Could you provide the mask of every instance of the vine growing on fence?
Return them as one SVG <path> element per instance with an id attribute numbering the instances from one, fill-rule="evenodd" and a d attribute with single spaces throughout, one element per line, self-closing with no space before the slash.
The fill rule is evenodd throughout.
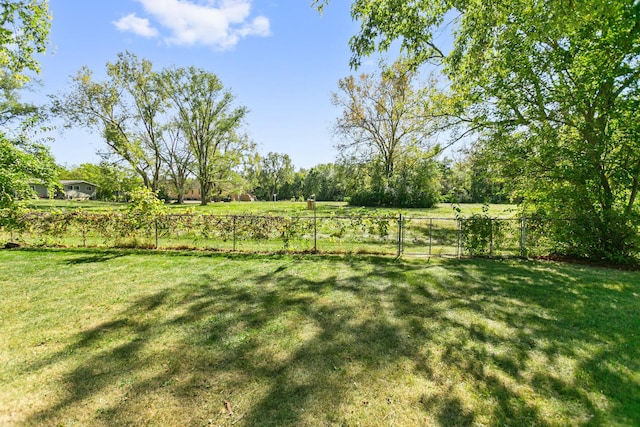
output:
<path id="1" fill-rule="evenodd" d="M 120 210 L 97 213 L 78 210 L 62 211 L 45 211 L 17 208 L 0 210 L 0 231 L 7 238 L 29 245 L 60 246 L 95 246 L 153 248 L 161 246 L 167 248 L 196 248 L 234 250 L 266 250 L 305 251 L 313 249 L 338 251 L 373 250 L 384 247 L 383 252 L 395 247 L 401 252 L 406 234 L 400 231 L 400 217 L 368 211 L 347 210 L 318 217 L 302 211 L 288 215 L 212 215 L 195 213 L 192 209 L 181 213 L 168 213 L 165 206 L 148 204 L 142 196 L 141 202 Z M 548 219 L 502 220 L 490 218 L 486 206 L 482 213 L 465 217 L 457 210 L 450 227 L 443 226 L 420 228 L 420 224 L 409 226 L 411 218 L 404 218 L 403 223 L 410 236 L 428 239 L 430 254 L 432 244 L 437 245 L 472 256 L 503 253 L 528 254 L 544 254 L 555 248 L 548 244 Z M 448 240 L 442 237 L 443 232 L 455 237 Z"/>
<path id="2" fill-rule="evenodd" d="M 488 214 L 488 205 L 483 205 L 481 214 L 474 214 L 469 217 L 462 216 L 459 207 L 455 206 L 454 209 L 456 216 L 461 225 L 461 245 L 464 252 L 471 256 L 486 255 L 490 255 L 495 251 L 499 249 L 503 240 L 503 225 L 501 221 L 491 218 Z"/>
<path id="3" fill-rule="evenodd" d="M 293 213 L 288 216 L 258 215 L 204 215 L 189 211 L 179 214 L 169 214 L 165 205 L 159 204 L 150 192 L 139 191 L 131 195 L 132 202 L 124 209 L 98 213 L 77 210 L 67 211 L 44 211 L 20 209 L 0 211 L 0 227 L 23 240 L 30 239 L 30 244 L 49 245 L 80 245 L 87 246 L 89 242 L 116 247 L 154 247 L 161 238 L 180 247 L 196 247 L 211 241 L 234 242 L 233 248 L 240 242 L 280 241 L 284 250 L 311 250 L 313 239 L 319 237 L 340 240 L 344 239 L 372 241 L 383 241 L 395 238 L 391 230 L 392 224 L 397 221 L 396 217 L 383 214 L 364 214 L 358 211 L 347 214 L 317 218 L 304 213 Z"/>

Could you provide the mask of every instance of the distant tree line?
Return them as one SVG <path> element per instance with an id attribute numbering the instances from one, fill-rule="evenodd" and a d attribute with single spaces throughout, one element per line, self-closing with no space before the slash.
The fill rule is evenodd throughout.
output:
<path id="1" fill-rule="evenodd" d="M 321 164 L 308 168 L 295 168 L 288 155 L 270 152 L 265 157 L 255 154 L 251 166 L 236 175 L 237 185 L 231 187 L 253 195 L 259 200 L 269 201 L 274 199 L 303 201 L 313 196 L 319 201 L 346 201 L 355 206 L 370 206 L 371 201 L 377 194 L 370 195 L 362 191 L 363 181 L 375 181 L 376 175 L 368 175 L 367 165 L 346 162 Z M 397 194 L 398 200 L 388 200 L 386 205 L 378 202 L 383 198 L 375 199 L 377 206 L 413 207 L 425 201 L 411 199 L 423 193 L 430 203 L 507 203 L 511 201 L 502 178 L 485 166 L 477 153 L 468 153 L 456 161 L 446 158 L 442 160 L 429 159 L 409 167 L 400 167 L 404 171 L 411 170 L 411 175 L 397 174 L 397 180 L 391 183 L 397 186 L 392 189 L 386 188 L 387 194 Z M 143 181 L 133 169 L 125 165 L 103 161 L 98 164 L 85 163 L 77 166 L 60 166 L 59 179 L 83 179 L 98 185 L 97 196 L 98 200 L 124 201 L 129 193 L 143 185 Z M 175 195 L 171 178 L 166 170 L 160 175 L 158 189 L 159 197 L 169 200 L 170 195 Z M 186 180 L 186 189 L 197 188 L 197 180 L 189 176 Z M 233 193 L 223 193 L 215 200 L 222 200 Z M 403 188 L 422 189 L 422 193 L 416 190 L 401 193 Z M 375 192 L 375 185 L 369 185 L 370 191 Z"/>

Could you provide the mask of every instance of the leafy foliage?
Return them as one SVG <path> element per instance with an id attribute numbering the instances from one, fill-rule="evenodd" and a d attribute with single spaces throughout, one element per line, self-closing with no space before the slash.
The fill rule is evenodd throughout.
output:
<path id="1" fill-rule="evenodd" d="M 29 0 L 18 1 L 10 0 L 1 0 L 0 25 L 0 123 L 5 127 L 19 120 L 17 133 L 4 129 L 0 133 L 0 208 L 13 207 L 17 200 L 34 196 L 31 185 L 39 184 L 48 187 L 51 193 L 55 192 L 56 169 L 53 159 L 47 147 L 41 144 L 32 142 L 29 133 L 39 117 L 37 107 L 19 102 L 18 91 L 29 79 L 27 73 L 31 71 L 38 72 L 40 67 L 34 55 L 45 52 L 49 31 L 51 18 L 48 13 L 47 1 Z"/>
<path id="2" fill-rule="evenodd" d="M 281 189 L 288 185 L 292 184 L 294 179 L 294 169 L 290 157 L 286 154 L 270 152 L 265 157 L 260 159 L 259 170 L 256 177 L 258 184 L 254 190 L 257 197 L 264 200 L 272 200 L 274 195 L 281 198 L 287 196 L 281 193 Z"/>
<path id="3" fill-rule="evenodd" d="M 10 141 L 4 134 L 0 133 L 0 208 L 8 207 L 12 205 L 18 200 L 33 197 L 35 193 L 30 185 L 40 184 L 49 188 L 50 194 L 55 194 L 57 169 L 48 148 L 40 144 L 32 144 L 24 142 Z"/>
<path id="4" fill-rule="evenodd" d="M 429 143 L 431 117 L 427 110 L 429 94 L 424 90 L 416 88 L 415 82 L 417 74 L 399 61 L 377 75 L 363 74 L 358 77 L 351 76 L 339 81 L 340 93 L 333 95 L 333 104 L 342 109 L 342 114 L 336 123 L 336 133 L 342 138 L 338 148 L 344 163 L 355 164 L 359 175 L 351 185 L 352 191 L 347 192 L 352 204 L 368 206 L 431 207 L 437 200 L 438 190 L 435 170 L 428 158 L 439 152 L 438 147 Z"/>
<path id="5" fill-rule="evenodd" d="M 0 72 L 0 126 L 5 127 L 12 124 L 21 124 L 22 128 L 38 120 L 43 113 L 42 109 L 35 105 L 30 103 L 25 103 L 20 100 L 20 89 L 25 89 L 25 84 L 19 80 L 8 74 Z"/>
<path id="6" fill-rule="evenodd" d="M 163 201 L 158 198 L 156 194 L 146 187 L 139 187 L 129 192 L 129 202 L 126 206 L 126 211 L 133 216 L 147 217 L 148 220 L 155 220 L 158 216 L 167 213 L 167 208 Z"/>
<path id="7" fill-rule="evenodd" d="M 70 91 L 53 98 L 53 111 L 67 119 L 67 126 L 78 125 L 100 133 L 108 148 L 107 155 L 123 160 L 132 167 L 148 187 L 155 191 L 158 189 L 162 159 L 160 155 L 162 127 L 160 117 L 166 107 L 166 98 L 163 93 L 157 89 L 158 83 L 157 74 L 153 69 L 150 61 L 137 58 L 133 53 L 119 53 L 116 63 L 107 63 L 106 68 L 107 79 L 103 81 L 96 81 L 90 68 L 84 67 L 73 77 Z"/>
<path id="8" fill-rule="evenodd" d="M 336 122 L 335 133 L 342 138 L 337 147 L 343 157 L 353 157 L 360 161 L 369 161 L 374 158 L 381 163 L 385 177 L 392 177 L 395 165 L 409 152 L 418 148 L 428 148 L 429 122 L 425 109 L 426 90 L 416 89 L 417 74 L 401 63 L 396 63 L 383 70 L 379 75 L 363 74 L 357 77 L 351 76 L 340 80 L 338 84 L 339 92 L 332 95 L 332 103 L 343 111 Z"/>
<path id="9" fill-rule="evenodd" d="M 345 197 L 345 187 L 343 175 L 347 175 L 351 172 L 335 164 L 320 164 L 307 171 L 304 177 L 302 184 L 303 188 L 301 193 L 308 197 L 310 195 L 315 194 L 316 200 L 325 201 L 342 201 Z"/>
<path id="10" fill-rule="evenodd" d="M 440 162 L 441 173 L 442 201 L 452 203 L 483 203 L 500 204 L 509 202 L 510 196 L 501 168 L 495 165 L 490 153 L 480 150 L 477 146 L 465 151 L 461 159 L 454 161 L 446 159 Z"/>
<path id="11" fill-rule="evenodd" d="M 0 210 L 0 225 L 5 230 L 22 235 L 35 236 L 39 245 L 49 246 L 62 245 L 64 241 L 87 246 L 89 237 L 94 245 L 99 241 L 104 245 L 115 247 L 131 247 L 152 248 L 156 246 L 155 238 L 178 242 L 178 246 L 183 248 L 204 247 L 222 242 L 232 243 L 231 250 L 243 242 L 251 242 L 251 247 L 260 247 L 260 243 L 269 243 L 274 250 L 297 251 L 311 250 L 314 232 L 328 237 L 333 241 L 344 239 L 355 239 L 363 241 L 383 242 L 396 237 L 392 235 L 392 223 L 397 221 L 397 217 L 382 213 L 367 213 L 363 211 L 335 214 L 319 219 L 318 223 L 304 212 L 287 215 L 218 215 L 198 214 L 188 211 L 181 214 L 170 214 L 164 204 L 147 188 L 141 187 L 130 194 L 131 201 L 125 209 L 94 213 L 78 210 L 65 211 L 61 210 L 41 211 L 24 209 Z"/>
<path id="12" fill-rule="evenodd" d="M 220 193 L 221 183 L 231 180 L 234 168 L 240 165 L 242 157 L 253 151 L 253 145 L 246 136 L 238 132 L 248 111 L 246 107 L 234 107 L 234 94 L 226 90 L 217 76 L 204 70 L 193 67 L 183 68 L 165 69 L 160 74 L 161 89 L 171 101 L 175 109 L 176 121 L 186 140 L 193 155 L 195 165 L 194 171 L 199 184 L 202 197 L 202 204 L 206 205 L 216 189 Z"/>
<path id="13" fill-rule="evenodd" d="M 440 194 L 439 172 L 436 162 L 428 155 L 418 153 L 413 155 L 407 154 L 397 162 L 394 173 L 390 178 L 385 175 L 385 169 L 382 161 L 374 161 L 368 164 L 360 165 L 360 169 L 356 172 L 350 188 L 347 192 L 350 204 L 354 206 L 380 206 L 414 208 L 428 208 L 433 206 L 438 202 Z"/>
<path id="14" fill-rule="evenodd" d="M 85 67 L 73 78 L 71 90 L 54 98 L 53 111 L 65 116 L 68 126 L 79 125 L 98 132 L 102 135 L 111 156 L 128 163 L 142 179 L 145 185 L 154 191 L 161 190 L 163 175 L 167 176 L 181 202 L 190 178 L 194 175 L 199 182 L 203 203 L 207 203 L 209 198 L 229 189 L 224 184 L 233 180 L 243 157 L 253 150 L 253 145 L 246 136 L 238 132 L 247 111 L 246 107 L 234 107 L 234 97 L 213 73 L 195 67 L 154 70 L 151 62 L 127 52 L 119 54 L 116 62 L 107 64 L 107 80 L 96 81 L 91 70 Z"/>
<path id="15" fill-rule="evenodd" d="M 628 259 L 637 256 L 639 251 L 640 206 L 637 197 L 640 187 L 640 110 L 637 105 L 640 94 L 640 3 L 623 0 L 592 0 L 532 2 L 524 0 L 512 0 L 491 5 L 470 1 L 452 2 L 437 0 L 410 2 L 391 0 L 355 0 L 352 7 L 352 16 L 361 22 L 361 30 L 351 41 L 354 65 L 358 65 L 361 57 L 378 49 L 387 50 L 398 39 L 410 63 L 444 65 L 443 70 L 452 83 L 447 113 L 454 123 L 480 135 L 482 143 L 502 170 L 516 195 L 535 207 L 542 216 L 575 217 L 575 227 L 556 234 L 559 243 L 569 253 L 610 260 Z M 455 37 L 453 50 L 438 48 L 436 35 L 445 29 L 451 19 Z"/>
<path id="16" fill-rule="evenodd" d="M 12 78 L 22 82 L 27 81 L 26 71 L 40 72 L 39 62 L 34 58 L 37 53 L 44 53 L 47 46 L 51 17 L 48 10 L 48 2 L 44 0 L 0 0 L 1 11 L 0 16 L 0 71 L 4 75 L 6 69 Z"/>
<path id="17" fill-rule="evenodd" d="M 498 250 L 502 240 L 502 222 L 488 215 L 488 205 L 484 205 L 481 214 L 474 214 L 469 217 L 463 217 L 460 213 L 459 207 L 455 207 L 456 213 L 456 217 L 461 225 L 461 230 L 462 248 L 465 253 L 472 256 L 485 255 L 492 255 L 494 250 Z"/>

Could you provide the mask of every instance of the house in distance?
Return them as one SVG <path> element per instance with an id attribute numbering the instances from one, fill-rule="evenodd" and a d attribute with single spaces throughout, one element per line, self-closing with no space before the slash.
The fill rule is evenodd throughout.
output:
<path id="1" fill-rule="evenodd" d="M 62 187 L 63 198 L 68 199 L 92 200 L 96 199 L 97 190 L 96 189 L 96 185 L 90 182 L 82 180 L 61 180 L 60 182 L 63 188 Z"/>
<path id="2" fill-rule="evenodd" d="M 55 198 L 63 199 L 86 200 L 95 200 L 97 193 L 97 185 L 87 181 L 81 180 L 61 180 L 60 183 L 63 190 L 56 193 Z M 31 184 L 32 189 L 36 192 L 39 198 L 50 198 L 49 192 L 46 186 L 37 183 L 35 184 Z"/>

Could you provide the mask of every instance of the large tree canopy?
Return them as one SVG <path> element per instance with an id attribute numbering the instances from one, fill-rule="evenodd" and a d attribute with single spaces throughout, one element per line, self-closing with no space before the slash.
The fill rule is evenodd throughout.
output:
<path id="1" fill-rule="evenodd" d="M 426 91 L 416 88 L 416 73 L 407 69 L 403 64 L 397 63 L 377 75 L 363 73 L 358 76 L 351 76 L 341 79 L 338 84 L 339 92 L 332 95 L 332 104 L 343 111 L 335 125 L 335 132 L 341 138 L 337 148 L 346 157 L 352 156 L 369 161 L 376 157 L 381 158 L 385 176 L 390 178 L 394 172 L 394 167 L 408 151 L 417 148 L 429 149 L 429 119 L 425 112 L 425 103 Z"/>
<path id="2" fill-rule="evenodd" d="M 216 193 L 227 190 L 243 155 L 252 150 L 254 145 L 244 136 L 238 133 L 247 112 L 245 107 L 234 107 L 234 96 L 222 84 L 216 75 L 198 68 L 170 68 L 154 71 L 151 62 L 128 52 L 119 54 L 116 63 L 107 63 L 107 80 L 95 81 L 92 71 L 85 67 L 74 77 L 70 91 L 54 98 L 53 110 L 64 115 L 69 126 L 78 125 L 97 131 L 102 135 L 111 155 L 128 163 L 142 178 L 145 185 L 154 191 L 159 190 L 163 174 L 167 176 L 180 201 L 182 201 L 189 176 L 194 174 L 199 182 L 204 204 Z"/>
<path id="3" fill-rule="evenodd" d="M 165 99 L 162 91 L 158 89 L 157 73 L 153 71 L 151 61 L 140 59 L 135 55 L 127 52 L 118 54 L 118 60 L 114 63 L 107 63 L 107 79 L 103 81 L 96 81 L 91 70 L 84 66 L 73 79 L 71 87 L 67 93 L 54 97 L 53 111 L 64 116 L 68 126 L 77 125 L 99 132 L 103 137 L 109 150 L 107 154 L 112 155 L 127 162 L 142 178 L 146 186 L 156 192 L 159 183 L 161 163 L 160 148 L 161 131 L 160 116 L 166 106 Z"/>
<path id="4" fill-rule="evenodd" d="M 257 197 L 266 200 L 273 200 L 284 196 L 280 193 L 282 187 L 293 182 L 295 169 L 289 156 L 281 153 L 270 152 L 264 157 L 260 159 L 260 167 L 257 178 L 259 185 L 254 190 Z"/>
<path id="5" fill-rule="evenodd" d="M 202 196 L 201 204 L 206 205 L 215 191 L 220 192 L 223 182 L 231 181 L 233 169 L 241 163 L 241 157 L 247 152 L 251 151 L 252 144 L 245 136 L 237 134 L 249 109 L 234 106 L 234 97 L 230 91 L 226 90 L 216 75 L 195 67 L 165 69 L 161 74 L 162 89 L 172 103 L 176 111 L 176 122 L 193 154 L 194 162 L 194 173 L 199 183 Z"/>
<path id="6" fill-rule="evenodd" d="M 400 39 L 403 51 L 417 66 L 427 62 L 443 65 L 443 70 L 452 83 L 452 115 L 477 131 L 483 144 L 504 167 L 504 171 L 514 178 L 518 194 L 534 204 L 542 214 L 573 218 L 572 227 L 564 226 L 556 233 L 561 250 L 577 255 L 614 259 L 624 258 L 638 253 L 640 170 L 640 2 L 625 0 L 552 0 L 541 2 L 514 0 L 487 3 L 467 0 L 356 0 L 352 7 L 352 15 L 361 22 L 361 31 L 352 38 L 353 64 L 358 65 L 361 57 L 379 49 L 387 49 L 394 40 Z M 454 45 L 451 50 L 438 47 L 436 35 L 453 28 Z"/>
<path id="7" fill-rule="evenodd" d="M 434 84 L 427 88 L 417 85 L 417 73 L 400 61 L 385 68 L 377 75 L 364 73 L 357 77 L 350 76 L 339 81 L 339 92 L 332 95 L 332 103 L 343 110 L 335 125 L 335 133 L 340 139 L 337 147 L 343 162 L 350 163 L 359 171 L 360 179 L 354 181 L 350 195 L 352 203 L 360 205 L 379 205 L 424 207 L 431 206 L 436 200 L 437 188 L 425 188 L 421 186 L 431 186 L 434 169 L 428 159 L 438 153 L 439 146 L 433 143 L 431 136 L 435 122 L 431 109 L 431 100 L 434 90 Z"/>

